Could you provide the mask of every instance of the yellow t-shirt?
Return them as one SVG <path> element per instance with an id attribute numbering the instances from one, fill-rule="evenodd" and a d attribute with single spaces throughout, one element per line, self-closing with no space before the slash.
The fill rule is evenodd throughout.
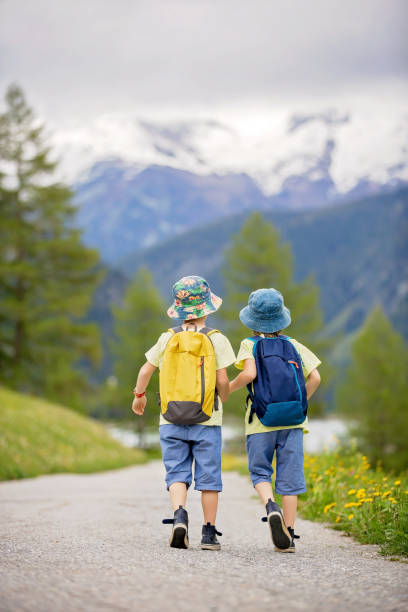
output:
<path id="1" fill-rule="evenodd" d="M 306 434 L 307 432 L 308 421 L 307 416 L 304 422 L 298 425 L 283 427 L 269 427 L 262 425 L 255 413 L 250 424 L 249 419 L 251 404 L 249 399 L 245 417 L 245 434 L 247 435 L 282 429 L 297 428 L 302 428 Z M 296 349 L 300 356 L 302 361 L 302 368 L 305 380 L 306 380 L 310 373 L 322 363 L 315 354 L 295 339 L 289 338 Z M 241 370 L 244 368 L 244 361 L 247 359 L 254 359 L 253 352 L 254 341 L 246 337 L 241 343 L 235 364 L 236 367 Z"/>
<path id="2" fill-rule="evenodd" d="M 216 332 L 209 337 L 213 345 L 214 349 L 216 365 L 217 370 L 228 367 L 234 363 L 236 359 L 235 354 L 229 341 L 222 333 Z M 160 369 L 162 364 L 165 347 L 172 336 L 172 332 L 164 332 L 159 338 L 155 345 L 149 350 L 145 354 L 147 361 Z M 210 419 L 200 424 L 209 426 L 222 425 L 222 402 L 218 396 L 218 410 L 214 410 Z M 171 424 L 160 413 L 160 425 L 167 424 Z"/>

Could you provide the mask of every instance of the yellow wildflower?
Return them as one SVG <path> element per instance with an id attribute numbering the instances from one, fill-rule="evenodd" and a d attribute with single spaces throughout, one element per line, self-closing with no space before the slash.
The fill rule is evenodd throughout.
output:
<path id="1" fill-rule="evenodd" d="M 359 499 L 364 498 L 366 494 L 366 492 L 365 488 L 362 488 L 357 491 L 356 496 Z"/>
<path id="2" fill-rule="evenodd" d="M 387 498 L 394 504 L 395 504 L 398 502 L 392 497 Z"/>
<path id="3" fill-rule="evenodd" d="M 349 520 L 352 520 L 354 516 L 354 514 L 349 514 L 348 517 Z"/>
<path id="4" fill-rule="evenodd" d="M 385 498 L 391 495 L 391 491 L 389 490 L 387 491 L 382 494 L 382 498 Z"/>
<path id="5" fill-rule="evenodd" d="M 363 503 L 368 503 L 373 501 L 373 498 L 369 497 L 365 498 L 364 498 L 360 500 L 362 504 Z"/>
<path id="6" fill-rule="evenodd" d="M 376 497 L 377 497 L 381 495 L 382 494 L 378 491 L 375 492 L 371 494 Z"/>
<path id="7" fill-rule="evenodd" d="M 335 522 L 338 523 L 342 520 L 341 519 L 340 516 L 337 516 Z"/>
<path id="8" fill-rule="evenodd" d="M 397 486 L 401 484 L 401 480 L 397 480 L 394 482 L 395 483 L 393 484 Z"/>
<path id="9" fill-rule="evenodd" d="M 348 491 L 348 495 L 352 495 L 356 493 L 356 489 L 351 489 Z"/>
<path id="10" fill-rule="evenodd" d="M 332 508 L 337 504 L 334 502 L 329 504 L 324 507 L 324 512 L 325 514 Z"/>

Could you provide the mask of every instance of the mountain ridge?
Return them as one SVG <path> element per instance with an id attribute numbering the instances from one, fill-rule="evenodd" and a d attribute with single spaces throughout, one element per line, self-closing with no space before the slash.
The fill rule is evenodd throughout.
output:
<path id="1" fill-rule="evenodd" d="M 370 309 L 378 302 L 382 303 L 396 328 L 408 339 L 408 189 L 401 189 L 394 192 L 369 197 L 349 203 L 312 211 L 285 211 L 263 212 L 267 221 L 272 221 L 280 232 L 282 240 L 290 243 L 293 249 L 295 279 L 300 282 L 309 274 L 313 274 L 319 289 L 325 324 L 323 332 L 327 337 L 340 337 L 336 350 L 342 363 L 347 357 L 351 338 L 356 332 Z M 109 374 L 111 365 L 109 341 L 113 333 L 111 305 L 120 304 L 129 281 L 140 266 L 145 266 L 152 272 L 155 282 L 166 302 L 171 303 L 171 285 L 184 274 L 199 274 L 208 279 L 215 293 L 224 294 L 221 272 L 224 251 L 228 246 L 232 235 L 238 231 L 247 217 L 247 212 L 211 224 L 193 228 L 183 234 L 141 251 L 137 251 L 117 262 L 117 268 L 108 267 L 105 280 L 97 290 L 88 320 L 96 321 L 103 326 L 104 359 L 100 374 L 102 378 Z"/>
<path id="2" fill-rule="evenodd" d="M 390 193 L 367 197 L 350 203 L 313 211 L 294 212 L 282 211 L 262 211 L 265 218 L 273 223 L 281 233 L 281 238 L 291 244 L 294 255 L 296 281 L 300 281 L 309 274 L 314 274 L 321 291 L 321 298 L 326 324 L 332 323 L 336 317 L 353 303 L 353 307 L 342 329 L 354 330 L 361 324 L 369 309 L 377 300 L 383 303 L 388 314 L 397 321 L 401 331 L 408 332 L 407 324 L 399 313 L 408 299 L 408 187 Z M 241 214 L 205 227 L 196 228 L 183 236 L 181 250 L 177 238 L 152 247 L 142 252 L 135 252 L 118 262 L 118 268 L 129 277 L 141 266 L 147 266 L 154 274 L 157 284 L 166 295 L 170 293 L 169 281 L 188 273 L 201 271 L 219 292 L 223 291 L 220 269 L 224 252 L 233 234 L 239 230 L 247 215 Z"/>
<path id="3" fill-rule="evenodd" d="M 100 162 L 90 170 L 86 181 L 76 186 L 75 201 L 78 207 L 77 224 L 83 231 L 83 239 L 86 244 L 99 249 L 104 260 L 110 263 L 114 263 L 136 248 L 141 250 L 175 235 L 179 235 L 196 225 L 203 224 L 232 215 L 257 210 L 267 211 L 312 209 L 332 206 L 356 196 L 354 192 L 341 196 L 334 191 L 334 185 L 329 174 L 317 174 L 312 170 L 303 176 L 291 176 L 286 179 L 279 194 L 272 196 L 266 196 L 253 179 L 247 173 L 202 175 L 172 167 L 154 165 L 143 168 L 129 166 L 118 160 Z M 367 182 L 356 187 L 357 195 L 366 195 L 379 190 L 378 186 Z M 382 191 L 389 191 L 392 186 L 385 186 Z M 331 155 L 329 146 L 327 157 Z"/>

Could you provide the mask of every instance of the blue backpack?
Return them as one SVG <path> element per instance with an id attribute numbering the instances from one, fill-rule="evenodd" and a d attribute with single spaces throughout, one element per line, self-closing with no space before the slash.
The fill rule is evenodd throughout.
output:
<path id="1" fill-rule="evenodd" d="M 252 404 L 249 419 L 250 424 L 253 419 L 254 412 L 263 425 L 270 427 L 280 426 L 284 427 L 301 424 L 306 418 L 308 405 L 301 357 L 288 337 L 281 335 L 277 337 L 265 338 L 257 336 L 249 338 L 254 342 L 253 353 L 257 370 L 257 375 L 253 382 L 247 386 Z"/>

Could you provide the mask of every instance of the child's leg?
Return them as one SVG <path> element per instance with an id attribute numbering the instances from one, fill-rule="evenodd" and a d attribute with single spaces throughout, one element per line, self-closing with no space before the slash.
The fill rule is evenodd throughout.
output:
<path id="1" fill-rule="evenodd" d="M 304 476 L 303 437 L 303 430 L 299 428 L 280 430 L 277 442 L 277 474 L 275 486 L 275 492 L 282 495 L 282 506 L 285 522 L 287 526 L 294 528 L 296 516 L 298 495 L 306 491 Z"/>
<path id="2" fill-rule="evenodd" d="M 281 510 L 274 500 L 271 481 L 273 471 L 272 462 L 277 442 L 279 431 L 271 431 L 259 433 L 251 434 L 247 436 L 246 443 L 248 455 L 248 462 L 250 474 L 253 484 L 265 507 L 267 517 L 263 518 L 268 524 L 271 537 L 276 549 L 281 550 L 287 549 L 291 542 L 290 535 L 285 524 Z"/>
<path id="3" fill-rule="evenodd" d="M 260 482 L 254 486 L 264 506 L 267 502 L 270 499 L 274 500 L 273 492 L 271 483 L 270 481 L 268 482 Z"/>
<path id="4" fill-rule="evenodd" d="M 162 456 L 166 471 L 166 482 L 170 495 L 170 499 L 173 511 L 177 510 L 180 505 L 185 508 L 187 494 L 187 490 L 191 483 L 192 479 L 192 464 L 193 458 L 189 442 L 186 438 L 186 428 L 182 426 L 171 424 L 160 425 L 160 440 Z"/>
<path id="5" fill-rule="evenodd" d="M 210 523 L 211 525 L 215 525 L 218 503 L 218 491 L 206 490 L 202 492 L 201 499 L 204 518 L 204 524 Z"/>
<path id="6" fill-rule="evenodd" d="M 277 432 L 268 432 L 252 434 L 246 436 L 246 447 L 248 458 L 248 467 L 253 485 L 265 506 L 269 499 L 274 499 L 271 481 L 273 472 L 272 463 L 276 442 Z"/>
<path id="7" fill-rule="evenodd" d="M 192 450 L 195 460 L 195 489 L 201 491 L 201 497 L 204 520 L 204 524 L 210 523 L 215 526 L 218 503 L 218 493 L 222 490 L 221 469 L 221 427 L 217 426 L 210 426 L 196 425 L 192 426 L 191 437 L 195 439 Z"/>
<path id="8" fill-rule="evenodd" d="M 170 499 L 173 510 L 174 511 L 178 509 L 180 505 L 185 509 L 187 494 L 187 486 L 185 482 L 173 482 L 169 487 Z"/>
<path id="9" fill-rule="evenodd" d="M 296 516 L 298 497 L 297 495 L 282 495 L 282 508 L 285 522 L 288 527 L 294 527 Z"/>

